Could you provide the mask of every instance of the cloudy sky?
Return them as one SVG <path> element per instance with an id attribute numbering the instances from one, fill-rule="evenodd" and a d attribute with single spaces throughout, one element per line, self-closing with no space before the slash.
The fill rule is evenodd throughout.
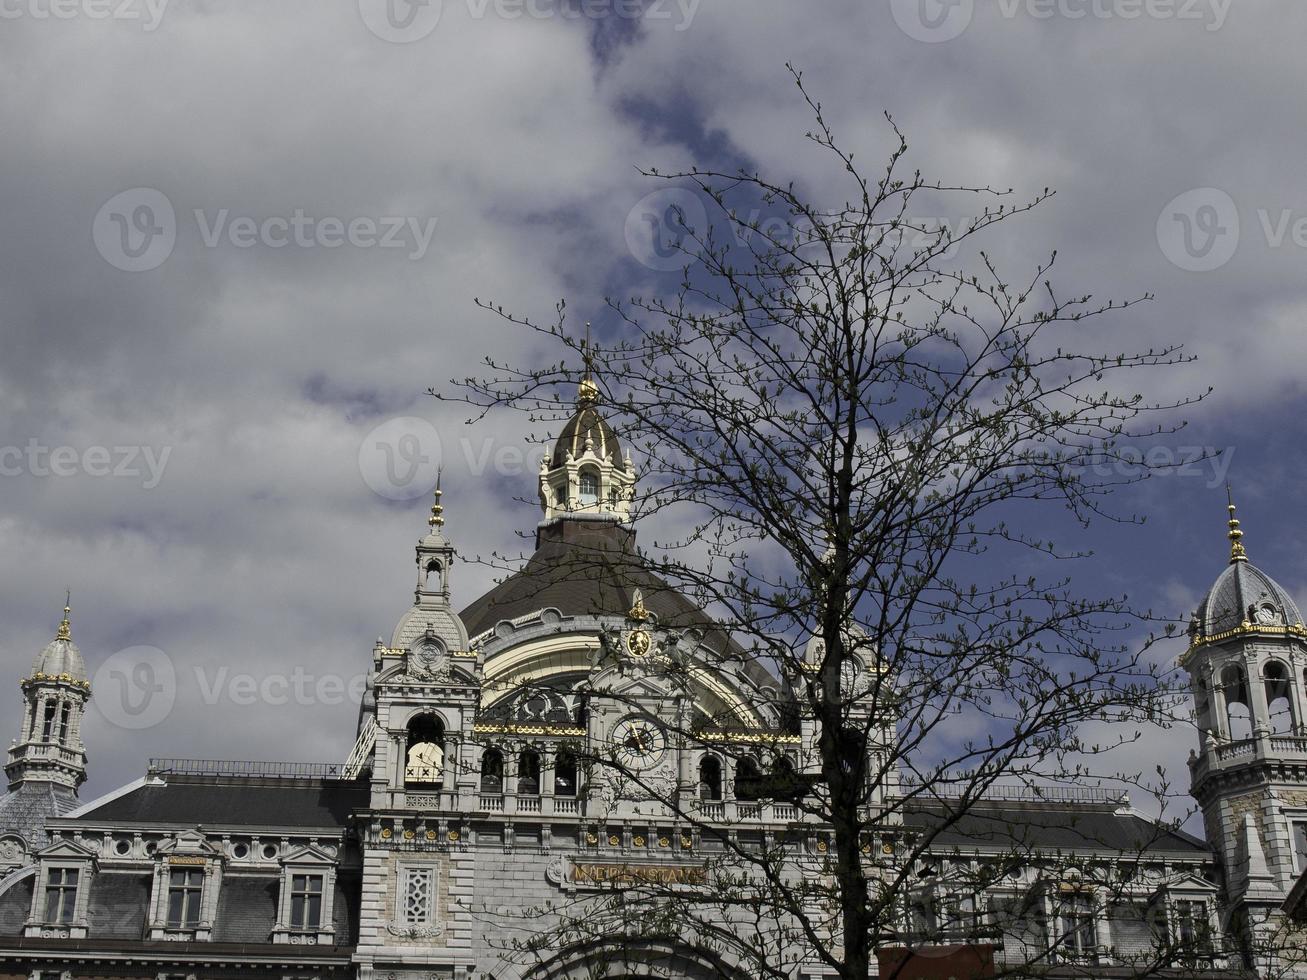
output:
<path id="1" fill-rule="evenodd" d="M 1080 581 L 1183 615 L 1224 565 L 1224 481 L 1235 485 L 1252 559 L 1304 598 L 1301 414 L 1307 211 L 1302 6 L 1205 0 L 766 0 L 428 0 L 0 0 L 0 214 L 0 646 L 8 705 L 18 707 L 17 682 L 56 627 L 65 587 L 73 589 L 74 633 L 97 680 L 100 706 L 84 725 L 93 768 L 84 799 L 140 775 L 150 755 L 341 761 L 353 740 L 356 705 L 339 692 L 365 671 L 374 638 L 388 635 L 413 594 L 412 545 L 424 526 L 433 461 L 443 458 L 450 535 L 467 555 L 517 550 L 538 515 L 513 497 L 534 492 L 522 420 L 500 417 L 474 428 L 424 394 L 494 353 L 531 357 L 520 336 L 474 306 L 474 296 L 543 317 L 564 296 L 573 315 L 606 330 L 601 297 L 671 289 L 676 282 L 639 234 L 652 184 L 636 168 L 743 164 L 819 186 L 824 169 L 803 135 L 810 121 L 783 65 L 799 67 L 837 132 L 869 162 L 890 146 L 881 113 L 889 110 L 912 142 L 912 163 L 946 180 L 1059 193 L 1036 214 L 1008 226 L 993 248 L 1017 272 L 1058 248 L 1060 283 L 1105 297 L 1156 293 L 1155 301 L 1105 325 L 1104 347 L 1184 343 L 1200 360 L 1165 379 L 1163 392 L 1216 388 L 1168 445 L 1177 460 L 1220 449 L 1220 462 L 1185 467 L 1118 501 L 1150 518 L 1143 528 L 1102 528 Z M 143 715 L 122 708 L 123 672 L 145 664 L 176 688 Z M 468 564 L 454 578 L 460 606 L 491 584 L 491 570 Z M 1149 744 L 1166 765 L 1182 765 L 1190 737 L 1182 731 Z"/>

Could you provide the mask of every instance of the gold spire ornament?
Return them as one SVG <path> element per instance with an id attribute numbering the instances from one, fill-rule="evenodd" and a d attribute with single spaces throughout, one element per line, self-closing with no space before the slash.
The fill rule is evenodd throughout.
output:
<path id="1" fill-rule="evenodd" d="M 442 495 L 441 482 L 442 470 L 438 468 L 437 479 L 434 494 L 434 501 L 428 523 L 432 533 L 439 533 L 439 529 L 444 526 L 443 509 L 441 502 Z"/>
<path id="2" fill-rule="evenodd" d="M 58 628 L 56 640 L 71 641 L 70 626 L 71 598 L 70 589 L 66 594 L 66 602 L 63 612 L 63 618 Z"/>
<path id="3" fill-rule="evenodd" d="M 1248 560 L 1245 548 L 1241 540 L 1244 532 L 1240 528 L 1240 522 L 1236 516 L 1236 506 L 1233 501 L 1231 489 L 1227 486 L 1228 511 L 1229 515 L 1227 536 L 1231 542 L 1230 563 L 1244 562 Z"/>
<path id="4" fill-rule="evenodd" d="M 633 592 L 633 604 L 627 615 L 630 620 L 637 622 L 645 622 L 649 617 L 649 613 L 645 605 L 642 592 L 638 587 Z"/>
<path id="5" fill-rule="evenodd" d="M 582 344 L 584 370 L 583 379 L 578 383 L 577 402 L 580 407 L 592 406 L 599 401 L 599 389 L 593 378 L 594 360 L 590 334 L 591 325 L 587 320 L 586 327 L 586 337 Z"/>

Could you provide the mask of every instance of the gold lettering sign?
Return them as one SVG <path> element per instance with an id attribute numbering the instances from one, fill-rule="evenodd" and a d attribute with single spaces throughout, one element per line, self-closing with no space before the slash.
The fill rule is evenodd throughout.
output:
<path id="1" fill-rule="evenodd" d="M 203 866 L 207 863 L 205 857 L 193 857 L 173 856 L 168 859 L 169 865 L 192 866 Z"/>
<path id="2" fill-rule="evenodd" d="M 706 867 L 585 863 L 572 866 L 572 882 L 579 884 L 585 883 L 619 885 L 651 884 L 670 885 L 702 885 L 707 883 Z"/>

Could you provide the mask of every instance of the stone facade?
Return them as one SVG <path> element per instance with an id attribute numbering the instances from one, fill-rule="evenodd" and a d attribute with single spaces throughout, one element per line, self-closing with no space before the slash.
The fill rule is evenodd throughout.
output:
<path id="1" fill-rule="evenodd" d="M 750 977 L 744 908 L 725 909 L 716 923 L 685 916 L 668 928 L 637 897 L 650 887 L 676 896 L 718 886 L 730 853 L 784 853 L 793 884 L 830 877 L 831 834 L 789 796 L 756 792 L 745 765 L 755 748 L 799 778 L 815 773 L 816 725 L 788 704 L 785 685 L 749 656 L 704 658 L 703 649 L 732 652 L 723 630 L 641 567 L 628 520 L 633 471 L 597 409 L 592 385 L 539 478 L 543 515 L 535 553 L 522 571 L 457 613 L 449 574 L 454 560 L 438 492 L 426 535 L 417 542 L 415 600 L 374 649 L 353 752 L 345 765 L 154 762 L 140 781 L 72 810 L 85 765 L 76 718 L 46 711 L 51 699 L 78 715 L 90 692 L 83 672 L 35 670 L 24 688 L 30 709 L 9 768 L 14 791 L 51 804 L 0 813 L 0 975 L 46 980 L 93 978 L 357 977 L 361 980 L 576 980 L 604 977 Z M 1188 936 L 1193 956 L 1149 967 L 1214 977 L 1253 969 L 1267 977 L 1298 965 L 1264 950 L 1300 927 L 1281 910 L 1300 873 L 1293 821 L 1307 812 L 1307 740 L 1296 712 L 1289 732 L 1276 732 L 1271 709 L 1285 697 L 1301 711 L 1307 640 L 1290 599 L 1261 573 L 1237 567 L 1214 586 L 1182 662 L 1193 678 L 1203 743 L 1192 770 L 1211 846 L 1102 795 L 1034 796 L 996 791 L 958 820 L 946 799 L 900 807 L 861 848 L 871 879 L 908 875 L 912 884 L 885 941 L 938 951 L 957 941 L 993 951 L 1001 966 L 1036 961 L 1039 973 L 1128 975 L 1178 936 Z M 800 979 L 830 974 L 800 942 L 776 943 L 783 975 Z M 908 788 L 893 771 L 868 791 L 871 807 L 901 801 Z M 899 720 L 873 717 L 870 753 L 885 753 Z M 1227 706 L 1239 697 L 1251 707 L 1248 737 L 1236 738 Z M 815 897 L 810 918 L 832 936 L 835 920 Z M 1235 626 L 1221 603 L 1247 600 L 1249 618 Z M 929 832 L 935 849 L 908 857 L 904 843 Z M 533 948 L 532 939 L 565 927 L 557 948 Z M 778 920 L 756 934 L 773 943 L 793 924 Z M 692 725 L 711 734 L 692 745 L 673 736 Z M 736 946 L 711 935 L 710 924 L 744 936 Z M 613 920 L 613 903 L 633 896 L 627 920 Z M 44 657 L 76 666 L 66 644 Z M 626 776 L 590 763 L 619 758 Z M 576 558 L 602 556 L 603 575 Z M 1246 677 L 1270 678 L 1254 692 Z"/>

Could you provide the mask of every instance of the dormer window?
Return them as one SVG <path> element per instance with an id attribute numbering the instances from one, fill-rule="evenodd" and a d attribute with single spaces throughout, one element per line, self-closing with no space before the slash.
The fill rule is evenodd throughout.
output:
<path id="1" fill-rule="evenodd" d="M 197 927 L 201 920 L 201 907 L 204 873 L 202 869 L 197 868 L 171 869 L 169 876 L 167 926 L 172 929 L 192 929 Z"/>
<path id="2" fill-rule="evenodd" d="M 45 894 L 45 921 L 54 924 L 70 924 L 74 921 L 76 909 L 78 888 L 80 875 L 78 869 L 53 867 L 48 872 Z"/>
<path id="3" fill-rule="evenodd" d="M 579 503 L 583 506 L 593 506 L 599 502 L 599 475 L 592 469 L 586 469 L 581 472 L 579 480 Z"/>

